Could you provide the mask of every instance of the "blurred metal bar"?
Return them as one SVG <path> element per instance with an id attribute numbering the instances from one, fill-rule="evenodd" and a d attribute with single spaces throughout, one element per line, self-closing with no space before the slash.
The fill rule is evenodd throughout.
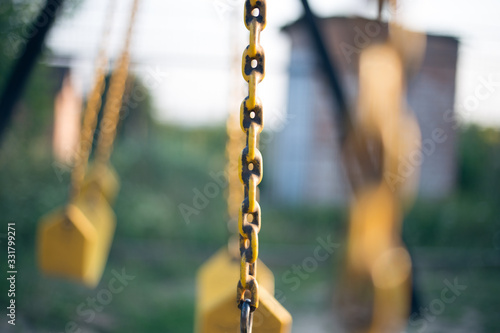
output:
<path id="1" fill-rule="evenodd" d="M 354 124 L 350 110 L 344 90 L 340 80 L 340 76 L 333 60 L 330 56 L 324 39 L 317 22 L 317 18 L 311 10 L 309 5 L 308 0 L 301 0 L 305 13 L 305 21 L 312 37 L 325 74 L 330 84 L 332 93 L 334 97 L 337 107 L 333 109 L 333 115 L 337 120 L 335 125 L 339 136 L 339 141 L 341 146 L 346 147 L 342 155 L 342 162 L 345 168 L 349 182 L 354 195 L 356 196 L 358 190 L 362 185 L 364 180 L 374 178 L 373 174 L 377 175 L 379 164 L 376 156 L 372 156 L 365 140 L 366 139 L 354 130 Z M 351 141 L 350 145 L 346 145 L 346 141 L 349 136 Z M 357 169 L 357 171 L 352 170 Z"/>
<path id="2" fill-rule="evenodd" d="M 338 121 L 338 125 L 337 125 L 341 143 L 343 143 L 353 126 L 347 102 L 338 71 L 333 60 L 330 56 L 322 34 L 317 23 L 317 18 L 311 10 L 309 5 L 308 0 L 301 0 L 304 10 L 305 21 L 313 38 L 317 53 L 318 54 L 326 76 L 331 86 L 332 91 L 337 107 L 336 112 L 334 115 Z"/>
<path id="3" fill-rule="evenodd" d="M 65 0 L 47 0 L 45 4 L 37 16 L 30 25 L 32 30 L 37 31 L 26 41 L 26 46 L 22 54 L 15 64 L 7 80 L 3 91 L 0 98 L 0 139 L 1 139 L 13 113 L 14 106 L 21 95 L 31 72 L 34 66 L 36 60 L 41 52 L 44 41 L 48 32 L 52 26 L 61 7 Z"/>

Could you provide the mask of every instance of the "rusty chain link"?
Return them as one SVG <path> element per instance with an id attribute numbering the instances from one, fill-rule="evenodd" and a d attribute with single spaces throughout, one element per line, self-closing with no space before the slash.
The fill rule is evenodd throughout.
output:
<path id="1" fill-rule="evenodd" d="M 266 26 L 266 0 L 246 0 L 244 6 L 244 22 L 246 27 L 250 32 L 249 44 L 243 53 L 242 64 L 242 73 L 245 80 L 248 84 L 248 95 L 241 104 L 240 113 L 240 122 L 241 128 L 246 135 L 246 145 L 241 154 L 238 164 L 240 179 L 244 186 L 244 199 L 241 206 L 238 221 L 240 237 L 240 249 L 241 259 L 240 278 L 237 289 L 237 300 L 240 310 L 246 299 L 250 299 L 250 307 L 252 312 L 259 306 L 258 284 L 256 278 L 258 251 L 258 235 L 261 224 L 261 211 L 257 199 L 257 187 L 261 181 L 263 172 L 262 156 L 258 148 L 258 137 L 263 128 L 263 110 L 261 101 L 257 96 L 257 86 L 263 79 L 265 75 L 265 62 L 264 51 L 260 43 L 260 33 Z"/>

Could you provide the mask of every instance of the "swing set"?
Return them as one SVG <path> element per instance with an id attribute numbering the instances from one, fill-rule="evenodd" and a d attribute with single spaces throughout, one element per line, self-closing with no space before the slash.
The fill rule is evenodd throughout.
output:
<path id="1" fill-rule="evenodd" d="M 349 331 L 373 333 L 400 332 L 408 315 L 411 286 L 411 260 L 400 238 L 404 203 L 410 202 L 414 193 L 416 177 L 395 188 L 388 187 L 384 174 L 397 174 L 400 158 L 419 148 L 420 133 L 415 119 L 406 105 L 404 96 L 408 68 L 415 65 L 423 52 L 423 47 L 408 53 L 408 41 L 422 38 L 405 30 L 395 22 L 389 24 L 390 36 L 386 42 L 369 46 L 361 52 L 359 64 L 359 97 L 355 113 L 349 113 L 346 104 L 339 104 L 345 135 L 343 142 L 344 163 L 353 192 L 350 208 L 347 252 L 337 297 L 342 321 Z M 262 102 L 258 96 L 258 85 L 265 77 L 265 54 L 259 38 L 266 25 L 266 0 L 245 0 L 243 21 L 249 32 L 249 43 L 242 55 L 241 73 L 248 86 L 248 93 L 241 104 L 238 117 L 236 112 L 231 112 L 227 123 L 228 189 L 227 204 L 229 218 L 235 223 L 229 228 L 238 232 L 230 238 L 227 246 L 221 249 L 204 263 L 198 272 L 195 317 L 195 331 L 204 333 L 241 332 L 291 332 L 292 316 L 274 297 L 274 275 L 259 258 L 259 234 L 262 216 L 258 198 L 258 186 L 263 176 L 263 158 L 258 148 L 259 136 L 264 127 Z M 129 51 L 139 0 L 134 0 L 123 50 L 112 75 L 103 110 L 93 162 L 89 162 L 104 90 L 108 59 L 106 50 L 115 0 L 110 0 L 106 24 L 96 65 L 95 80 L 84 111 L 78 151 L 72 173 L 70 194 L 66 205 L 41 219 L 37 234 L 37 253 L 40 270 L 46 275 L 70 279 L 94 288 L 101 279 L 113 237 L 116 221 L 112 206 L 119 189 L 118 176 L 109 162 L 113 147 L 130 61 Z M 346 103 L 324 45 L 324 40 L 306 1 L 302 0 L 316 41 L 325 64 L 338 103 Z M 379 13 L 384 4 L 379 0 Z M 389 5 L 396 6 L 395 0 Z"/>

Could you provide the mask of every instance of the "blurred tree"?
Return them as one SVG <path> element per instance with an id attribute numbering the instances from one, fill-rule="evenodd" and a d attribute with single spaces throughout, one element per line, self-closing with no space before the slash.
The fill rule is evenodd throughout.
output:
<path id="1" fill-rule="evenodd" d="M 459 152 L 459 188 L 463 193 L 482 198 L 487 197 L 491 198 L 495 203 L 500 203 L 500 197 L 497 190 L 500 185 L 500 175 L 497 170 L 500 166 L 500 133 L 498 129 L 489 128 L 487 129 L 481 128 L 476 125 L 471 125 L 463 130 L 460 137 Z"/>
<path id="2" fill-rule="evenodd" d="M 44 7 L 47 2 L 39 0 L 30 1 L 26 0 L 6 0 L 0 2 L 0 58 L 0 92 L 5 91 L 13 69 L 19 59 L 23 54 L 29 39 L 37 36 L 38 32 L 42 31 L 51 14 L 51 6 Z M 22 114 L 15 116 L 25 121 L 18 122 L 16 131 L 22 130 L 24 134 L 34 137 L 40 134 L 47 123 L 47 111 L 52 110 L 53 91 L 55 86 L 54 81 L 46 67 L 37 62 L 29 78 L 27 88 L 16 108 Z M 65 15 L 72 13 L 81 0 L 65 1 Z M 8 108 L 1 110 L 3 115 L 8 119 Z M 16 95 L 9 92 L 6 96 Z M 36 48 L 29 50 L 33 53 Z M 49 51 L 44 49 L 45 55 Z M 7 123 L 2 119 L 3 124 Z"/>
<path id="3" fill-rule="evenodd" d="M 123 130 L 118 134 L 122 137 L 127 136 L 125 137 L 141 140 L 147 139 L 152 121 L 152 97 L 147 87 L 143 83 L 140 78 L 134 75 L 130 75 L 128 79 L 127 86 L 121 111 L 121 119 Z"/>

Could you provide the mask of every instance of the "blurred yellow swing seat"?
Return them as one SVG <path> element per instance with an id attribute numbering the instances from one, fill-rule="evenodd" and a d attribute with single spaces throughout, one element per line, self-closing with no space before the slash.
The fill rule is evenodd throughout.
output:
<path id="1" fill-rule="evenodd" d="M 59 209 L 42 218 L 37 236 L 38 248 L 37 252 L 39 265 L 43 273 L 47 275 L 71 279 L 82 283 L 89 287 L 95 287 L 99 281 L 106 263 L 116 224 L 116 217 L 104 196 L 98 191 L 87 191 L 63 209 Z"/>
<path id="2" fill-rule="evenodd" d="M 236 332 L 240 326 L 240 311 L 236 305 L 235 295 L 236 283 L 239 279 L 240 259 L 232 256 L 225 247 L 209 258 L 198 271 L 197 278 L 196 325 L 195 332 L 204 333 L 213 333 Z M 253 332 L 258 333 L 270 332 L 285 333 L 290 332 L 292 320 L 291 316 L 288 312 L 274 297 L 274 277 L 270 269 L 258 259 L 257 279 L 259 286 L 259 295 L 260 303 L 254 314 Z"/>
<path id="3" fill-rule="evenodd" d="M 113 204 L 120 188 L 119 177 L 117 173 L 114 168 L 109 164 L 95 163 L 90 166 L 88 171 L 85 177 L 84 183 L 81 190 L 84 193 L 90 191 L 96 190 L 101 192 L 104 197 L 105 197 L 109 204 Z"/>
<path id="4" fill-rule="evenodd" d="M 110 206 L 116 196 L 119 186 L 117 174 L 108 163 L 113 147 L 128 72 L 129 60 L 129 49 L 133 26 L 138 6 L 139 0 L 134 0 L 126 37 L 125 45 L 117 65 L 111 77 L 109 88 L 109 94 L 106 99 L 94 166 L 87 173 L 87 164 L 92 143 L 104 85 L 105 70 L 98 66 L 98 75 L 85 112 L 82 126 L 79 155 L 72 172 L 72 181 L 70 195 L 70 202 L 65 209 L 59 210 L 43 218 L 38 229 L 37 240 L 38 244 L 37 253 L 41 271 L 47 275 L 56 276 L 75 280 L 93 288 L 99 283 L 106 263 L 116 224 L 116 218 Z M 101 51 L 101 60 L 106 59 Z M 107 43 L 103 43 L 103 50 Z M 106 129 L 102 128 L 106 122 Z"/>

